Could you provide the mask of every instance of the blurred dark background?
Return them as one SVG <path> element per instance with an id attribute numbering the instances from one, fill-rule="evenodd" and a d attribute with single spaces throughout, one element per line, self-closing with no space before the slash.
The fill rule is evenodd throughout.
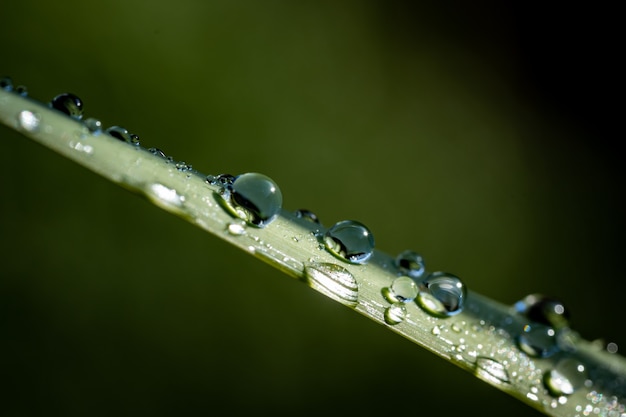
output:
<path id="1" fill-rule="evenodd" d="M 392 255 L 408 248 L 422 252 L 430 270 L 445 270 L 463 277 L 470 289 L 509 304 L 530 293 L 545 293 L 562 299 L 572 312 L 572 327 L 587 339 L 626 344 L 623 326 L 623 149 L 621 38 L 616 11 L 599 4 L 561 8 L 497 2 L 307 1 L 50 2 L 6 1 L 0 11 L 0 72 L 27 86 L 31 96 L 44 102 L 61 92 L 72 92 L 84 99 L 86 116 L 100 118 L 106 126 L 121 125 L 140 136 L 144 146 L 154 146 L 208 174 L 260 171 L 275 179 L 283 191 L 285 209 L 310 208 L 326 225 L 349 218 L 361 221 L 373 230 L 378 248 Z M 1 126 L 5 156 L 0 168 L 0 245 L 0 364 L 4 383 L 0 416 L 263 414 L 290 415 L 330 413 L 360 415 L 437 410 L 439 415 L 465 414 L 526 416 L 538 413 L 450 364 L 238 250 Z"/>

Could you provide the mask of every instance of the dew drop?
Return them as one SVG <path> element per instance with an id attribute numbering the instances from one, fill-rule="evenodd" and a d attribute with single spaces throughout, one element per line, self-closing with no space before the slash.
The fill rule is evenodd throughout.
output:
<path id="1" fill-rule="evenodd" d="M 419 292 L 417 296 L 417 304 L 428 313 L 438 317 L 449 317 L 457 314 L 462 311 L 467 295 L 467 289 L 461 279 L 452 274 L 441 272 L 435 272 L 428 275 L 419 285 Z"/>
<path id="2" fill-rule="evenodd" d="M 188 164 L 182 161 L 180 161 L 176 163 L 175 166 L 178 171 L 184 172 L 191 171 L 192 169 L 192 165 L 190 164 Z"/>
<path id="3" fill-rule="evenodd" d="M 400 323 L 405 320 L 406 314 L 406 306 L 402 303 L 395 303 L 385 309 L 384 315 L 384 319 L 386 323 L 390 325 L 394 325 Z"/>
<path id="4" fill-rule="evenodd" d="M 304 278 L 307 283 L 311 287 L 333 299 L 346 305 L 353 307 L 357 305 L 358 295 L 358 284 L 352 274 L 347 270 L 341 266 L 330 263 L 311 263 L 304 266 Z"/>
<path id="5" fill-rule="evenodd" d="M 548 371 L 544 375 L 544 384 L 553 396 L 570 395 L 583 386 L 587 378 L 587 372 L 583 364 L 575 358 L 564 358 L 557 363 L 554 368 Z"/>
<path id="6" fill-rule="evenodd" d="M 540 357 L 545 358 L 551 356 L 559 350 L 556 336 L 556 332 L 552 327 L 540 324 L 533 324 L 526 324 L 518 337 L 518 344 L 521 350 L 533 357 Z"/>
<path id="7" fill-rule="evenodd" d="M 228 233 L 234 236 L 240 236 L 244 234 L 245 234 L 245 224 L 238 222 L 233 222 L 228 224 L 227 229 Z"/>
<path id="8" fill-rule="evenodd" d="M 27 97 L 28 95 L 28 91 L 26 86 L 22 85 L 18 85 L 14 90 L 15 93 L 23 97 Z"/>
<path id="9" fill-rule="evenodd" d="M 390 295 L 398 301 L 400 302 L 407 303 L 413 301 L 417 297 L 418 293 L 418 287 L 414 280 L 409 277 L 405 276 L 396 278 L 392 283 L 390 287 Z"/>
<path id="10" fill-rule="evenodd" d="M 176 190 L 159 183 L 148 184 L 145 190 L 147 197 L 155 204 L 165 209 L 173 211 L 179 211 L 183 206 L 185 199 L 185 197 L 179 194 Z"/>
<path id="11" fill-rule="evenodd" d="M 420 278 L 424 274 L 425 270 L 425 263 L 421 255 L 411 250 L 408 250 L 401 253 L 396 257 L 395 262 L 396 267 L 404 274 L 412 278 Z"/>
<path id="12" fill-rule="evenodd" d="M 17 118 L 19 126 L 23 129 L 31 133 L 35 132 L 39 129 L 41 120 L 39 116 L 35 113 L 29 110 L 24 110 L 19 113 Z"/>
<path id="13" fill-rule="evenodd" d="M 502 383 L 509 383 L 510 381 L 508 373 L 503 364 L 497 361 L 490 358 L 482 357 L 477 357 L 475 365 L 475 374 L 483 379 L 497 384 Z"/>
<path id="14" fill-rule="evenodd" d="M 2 89 L 9 92 L 13 90 L 13 83 L 11 78 L 7 76 L 5 76 L 0 78 L 0 89 Z"/>
<path id="15" fill-rule="evenodd" d="M 569 311 L 565 308 L 564 304 L 555 298 L 546 296 L 539 294 L 530 294 L 521 300 L 515 303 L 513 307 L 517 313 L 524 315 L 530 320 L 537 323 L 541 323 L 556 328 L 561 328 L 569 326 Z"/>
<path id="16" fill-rule="evenodd" d="M 319 224 L 320 222 L 317 215 L 314 213 L 308 210 L 304 209 L 299 209 L 294 212 L 294 215 L 298 218 L 303 219 L 309 221 L 313 223 Z"/>
<path id="17" fill-rule="evenodd" d="M 374 239 L 372 234 L 366 226 L 356 221 L 350 220 L 345 220 L 337 223 L 327 230 L 324 236 L 324 243 L 326 248 L 334 255 L 343 260 L 353 264 L 362 264 L 367 262 L 373 253 L 374 247 Z"/>
<path id="18" fill-rule="evenodd" d="M 105 132 L 117 139 L 128 143 L 137 146 L 140 144 L 138 135 L 133 134 L 129 133 L 126 129 L 119 126 L 112 126 L 107 128 Z"/>
<path id="19" fill-rule="evenodd" d="M 56 96 L 52 99 L 50 103 L 50 107 L 62 112 L 71 117 L 78 120 L 82 119 L 84 105 L 81 99 L 75 95 L 70 93 L 63 93 Z"/>
<path id="20" fill-rule="evenodd" d="M 282 207 L 282 194 L 276 183 L 270 178 L 262 174 L 256 173 L 246 173 L 236 177 L 226 174 L 211 178 L 207 177 L 207 182 L 213 185 L 217 185 L 221 187 L 219 194 L 224 207 L 233 215 L 242 219 L 251 225 L 262 228 L 266 226 L 274 220 L 280 212 Z"/>
<path id="21" fill-rule="evenodd" d="M 149 152 L 154 155 L 160 157 L 164 159 L 167 159 L 167 155 L 160 149 L 158 148 L 152 147 L 148 149 L 148 153 Z"/>
<path id="22" fill-rule="evenodd" d="M 100 120 L 93 118 L 88 118 L 83 121 L 84 124 L 91 133 L 95 135 L 103 133 L 102 132 L 102 124 Z"/>

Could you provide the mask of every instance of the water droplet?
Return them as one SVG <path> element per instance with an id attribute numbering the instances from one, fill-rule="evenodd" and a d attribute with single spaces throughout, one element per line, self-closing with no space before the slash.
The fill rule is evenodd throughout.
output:
<path id="1" fill-rule="evenodd" d="M 384 315 L 384 319 L 386 323 L 390 325 L 394 325 L 400 323 L 405 320 L 406 314 L 406 308 L 403 303 L 395 303 L 385 309 Z"/>
<path id="2" fill-rule="evenodd" d="M 167 159 L 167 155 L 160 149 L 158 148 L 152 147 L 148 149 L 149 152 L 154 155 L 162 158 Z"/>
<path id="3" fill-rule="evenodd" d="M 189 164 L 184 163 L 186 162 L 180 161 L 176 163 L 175 166 L 178 171 L 185 172 L 190 171 L 192 170 L 192 166 L 193 165 Z"/>
<path id="4" fill-rule="evenodd" d="M 20 86 L 15 87 L 14 92 L 19 95 L 23 97 L 27 97 L 28 96 L 28 92 L 27 87 L 23 85 L 18 85 Z"/>
<path id="5" fill-rule="evenodd" d="M 418 286 L 412 278 L 406 276 L 395 278 L 390 287 L 390 295 L 398 301 L 400 302 L 407 303 L 413 301 L 417 297 L 418 293 Z"/>
<path id="6" fill-rule="evenodd" d="M 185 201 L 185 197 L 177 193 L 176 190 L 159 183 L 154 183 L 148 185 L 145 189 L 146 194 L 153 203 L 168 210 L 180 211 Z"/>
<path id="7" fill-rule="evenodd" d="M 611 354 L 617 353 L 618 349 L 618 345 L 617 344 L 613 342 L 609 342 L 607 345 L 606 349 L 608 353 L 613 353 Z"/>
<path id="8" fill-rule="evenodd" d="M 137 135 L 129 133 L 127 130 L 119 126 L 112 126 L 108 128 L 104 131 L 115 138 L 133 145 L 138 146 L 140 143 L 139 138 Z"/>
<path id="9" fill-rule="evenodd" d="M 5 76 L 0 78 L 0 89 L 2 89 L 9 92 L 13 90 L 13 83 L 11 78 L 7 76 Z"/>
<path id="10" fill-rule="evenodd" d="M 467 294 L 467 289 L 461 279 L 452 274 L 441 272 L 435 272 L 428 275 L 419 285 L 419 292 L 417 298 L 417 304 L 427 312 L 438 317 L 447 317 L 452 316 L 461 312 L 463 308 Z"/>
<path id="11" fill-rule="evenodd" d="M 344 268 L 338 265 L 330 263 L 311 263 L 304 266 L 304 278 L 311 288 L 315 289 L 331 298 L 344 304 L 353 307 L 357 305 L 358 293 L 358 284 L 352 274 Z"/>
<path id="12" fill-rule="evenodd" d="M 514 304 L 515 311 L 525 316 L 531 321 L 544 324 L 556 328 L 561 328 L 569 325 L 569 311 L 565 308 L 564 304 L 555 298 L 546 296 L 539 294 L 531 294 Z"/>
<path id="13" fill-rule="evenodd" d="M 69 116 L 75 119 L 79 120 L 82 118 L 84 105 L 81 99 L 75 95 L 70 93 L 63 93 L 56 96 L 51 100 L 50 105 L 53 108 L 64 113 Z"/>
<path id="14" fill-rule="evenodd" d="M 245 234 L 245 224 L 240 222 L 233 222 L 228 224 L 227 229 L 227 230 L 231 235 L 236 236 L 240 236 L 244 234 Z"/>
<path id="15" fill-rule="evenodd" d="M 559 351 L 556 335 L 556 331 L 551 327 L 541 324 L 533 324 L 526 324 L 518 337 L 518 344 L 521 350 L 533 357 L 548 357 Z"/>
<path id="16" fill-rule="evenodd" d="M 436 336 L 439 336 L 441 332 L 441 330 L 440 326 L 434 326 L 431 331 L 432 334 Z"/>
<path id="17" fill-rule="evenodd" d="M 553 396 L 570 395 L 583 386 L 587 378 L 587 373 L 583 364 L 576 359 L 572 358 L 564 358 L 557 363 L 554 368 L 548 371 L 544 375 L 544 384 Z"/>
<path id="18" fill-rule="evenodd" d="M 374 239 L 372 234 L 366 226 L 356 221 L 346 220 L 337 223 L 327 230 L 324 236 L 324 243 L 326 248 L 333 254 L 339 258 L 353 264 L 361 264 L 367 262 L 373 253 L 374 247 Z"/>
<path id="19" fill-rule="evenodd" d="M 396 257 L 395 262 L 396 267 L 404 274 L 410 277 L 415 278 L 420 278 L 424 274 L 425 270 L 425 263 L 423 257 L 419 254 L 413 251 L 408 250 L 401 253 Z"/>
<path id="20" fill-rule="evenodd" d="M 480 377 L 485 380 L 489 381 L 496 384 L 503 383 L 508 383 L 510 382 L 508 373 L 503 364 L 492 359 L 484 357 L 477 357 L 475 365 L 476 366 L 475 371 L 476 375 Z"/>
<path id="21" fill-rule="evenodd" d="M 36 132 L 39 128 L 41 120 L 39 116 L 35 113 L 29 110 L 24 110 L 19 113 L 17 118 L 19 126 L 23 129 L 29 132 Z"/>
<path id="22" fill-rule="evenodd" d="M 102 124 L 100 120 L 93 118 L 88 118 L 83 121 L 84 124 L 91 133 L 95 135 L 102 133 Z"/>
<path id="23" fill-rule="evenodd" d="M 264 175 L 257 173 L 246 173 L 236 177 L 226 174 L 206 179 L 210 184 L 222 186 L 222 188 L 219 194 L 222 198 L 223 206 L 229 210 L 232 214 L 244 220 L 249 224 L 258 227 L 265 227 L 275 219 L 280 212 L 282 207 L 282 194 L 276 183 L 270 178 Z"/>
<path id="24" fill-rule="evenodd" d="M 299 209 L 294 212 L 294 215 L 298 218 L 299 218 L 315 223 L 319 224 L 320 222 L 316 214 L 308 210 L 304 209 Z"/>

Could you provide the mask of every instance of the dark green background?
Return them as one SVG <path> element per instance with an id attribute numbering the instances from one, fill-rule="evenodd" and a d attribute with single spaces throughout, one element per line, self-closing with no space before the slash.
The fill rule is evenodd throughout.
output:
<path id="1" fill-rule="evenodd" d="M 86 116 L 100 118 L 106 126 L 122 125 L 140 136 L 144 146 L 156 146 L 204 173 L 264 172 L 281 185 L 285 209 L 307 208 L 317 213 L 325 225 L 351 217 L 371 227 L 379 249 L 392 254 L 409 248 L 422 252 L 431 270 L 445 270 L 460 275 L 471 289 L 509 304 L 534 291 L 558 296 L 571 308 L 573 327 L 585 337 L 626 344 L 623 328 L 623 192 L 620 117 L 612 101 L 617 92 L 615 11 L 600 8 L 547 10 L 488 2 L 439 5 L 376 1 L 222 1 L 158 2 L 122 1 L 86 2 L 14 1 L 1 6 L 0 72 L 27 86 L 31 96 L 44 101 L 69 90 L 84 99 Z M 269 414 L 426 415 L 423 410 L 438 410 L 439 415 L 529 416 L 533 410 L 376 324 L 331 301 L 246 254 L 1 126 L 4 155 L 0 170 L 1 199 L 0 362 L 3 383 L 0 416 Z"/>

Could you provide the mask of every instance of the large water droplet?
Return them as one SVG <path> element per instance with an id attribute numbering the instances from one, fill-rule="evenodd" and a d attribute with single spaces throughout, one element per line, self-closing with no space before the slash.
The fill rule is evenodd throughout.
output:
<path id="1" fill-rule="evenodd" d="M 83 121 L 84 124 L 91 133 L 95 135 L 102 133 L 102 124 L 100 120 L 93 118 L 88 118 Z"/>
<path id="2" fill-rule="evenodd" d="M 265 227 L 275 219 L 281 211 L 282 205 L 282 194 L 276 183 L 270 178 L 262 174 L 256 173 L 246 173 L 236 177 L 226 174 L 211 178 L 207 177 L 207 181 L 211 184 L 220 186 L 222 188 L 219 194 L 222 198 L 223 206 L 229 210 L 233 215 L 242 219 L 251 225 L 258 227 Z"/>
<path id="3" fill-rule="evenodd" d="M 561 328 L 569 325 L 569 311 L 565 308 L 564 304 L 555 298 L 546 296 L 539 294 L 531 294 L 514 304 L 515 311 L 525 316 L 531 321 L 544 324 L 556 328 Z"/>
<path id="4" fill-rule="evenodd" d="M 138 136 L 129 132 L 126 129 L 119 126 L 112 126 L 106 129 L 106 133 L 120 140 L 139 147 L 140 142 Z"/>
<path id="5" fill-rule="evenodd" d="M 544 375 L 544 383 L 547 389 L 555 396 L 570 395 L 583 386 L 587 378 L 587 372 L 583 364 L 575 358 L 564 358 L 559 361 L 552 370 L 547 371 Z"/>
<path id="6" fill-rule="evenodd" d="M 313 288 L 333 299 L 349 306 L 353 307 L 357 305 L 358 295 L 358 284 L 352 274 L 344 268 L 338 265 L 330 263 L 311 263 L 304 266 L 304 278 L 309 285 Z"/>
<path id="7" fill-rule="evenodd" d="M 441 272 L 434 272 L 427 276 L 419 285 L 419 293 L 416 300 L 419 306 L 432 315 L 439 317 L 447 317 L 455 315 L 462 311 L 467 295 L 467 289 L 461 279 L 452 274 Z"/>
<path id="8" fill-rule="evenodd" d="M 552 327 L 537 323 L 537 324 L 526 324 L 518 337 L 518 344 L 521 350 L 533 357 L 549 357 L 559 350 L 556 336 L 556 332 Z"/>
<path id="9" fill-rule="evenodd" d="M 13 83 L 11 78 L 7 76 L 3 76 L 5 77 L 0 77 L 0 89 L 2 89 L 6 91 L 12 91 L 13 89 Z"/>
<path id="10" fill-rule="evenodd" d="M 496 384 L 505 383 L 509 383 L 510 381 L 508 373 L 503 364 L 497 361 L 490 358 L 482 357 L 477 357 L 475 365 L 476 366 L 475 371 L 476 375 L 486 380 Z"/>
<path id="11" fill-rule="evenodd" d="M 395 262 L 396 267 L 404 274 L 410 277 L 415 278 L 420 278 L 424 274 L 425 270 L 425 263 L 423 257 L 419 254 L 413 251 L 408 250 L 401 253 L 396 257 Z"/>
<path id="12" fill-rule="evenodd" d="M 75 95 L 70 93 L 63 93 L 56 96 L 51 100 L 50 105 L 53 108 L 60 111 L 73 118 L 79 120 L 82 118 L 84 105 L 81 99 Z"/>
<path id="13" fill-rule="evenodd" d="M 366 226 L 356 221 L 350 220 L 346 220 L 337 223 L 327 230 L 324 236 L 324 243 L 327 249 L 333 254 L 339 258 L 353 264 L 361 264 L 367 262 L 373 253 L 374 247 L 374 239 L 372 234 Z"/>
<path id="14" fill-rule="evenodd" d="M 399 277 L 394 280 L 389 288 L 389 297 L 396 301 L 406 303 L 413 301 L 417 297 L 419 289 L 417 285 L 413 279 L 409 277 L 403 276 L 405 277 Z"/>
<path id="15" fill-rule="evenodd" d="M 406 306 L 402 303 L 395 303 L 385 309 L 384 315 L 384 319 L 386 323 L 390 325 L 394 325 L 400 323 L 405 320 L 406 314 Z"/>
<path id="16" fill-rule="evenodd" d="M 39 128 L 41 120 L 39 116 L 35 113 L 29 110 L 24 110 L 19 113 L 17 118 L 19 126 L 23 129 L 31 133 L 36 132 Z"/>

